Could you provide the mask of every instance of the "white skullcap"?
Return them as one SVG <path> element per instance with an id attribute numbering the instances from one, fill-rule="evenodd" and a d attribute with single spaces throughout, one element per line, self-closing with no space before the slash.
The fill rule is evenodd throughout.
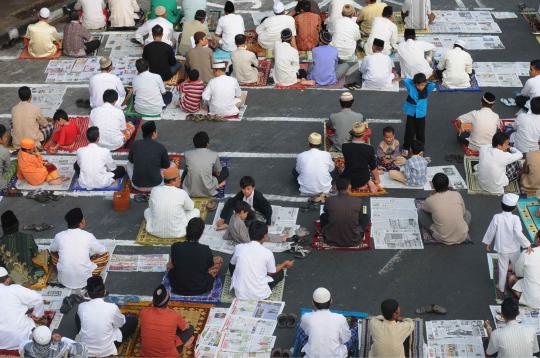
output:
<path id="1" fill-rule="evenodd" d="M 463 40 L 459 39 L 455 41 L 454 45 L 456 45 L 460 46 L 464 49 L 466 48 L 465 46 L 465 42 Z"/>
<path id="2" fill-rule="evenodd" d="M 320 287 L 313 292 L 313 302 L 322 304 L 330 301 L 331 300 L 331 296 L 330 292 L 326 288 Z"/>
<path id="3" fill-rule="evenodd" d="M 51 331 L 47 326 L 38 326 L 33 330 L 32 335 L 33 339 L 37 344 L 42 345 L 46 345 L 50 343 L 51 339 L 52 336 Z"/>
<path id="4" fill-rule="evenodd" d="M 312 132 L 309 136 L 308 139 L 308 143 L 312 144 L 313 145 L 320 145 L 322 142 L 322 135 L 316 132 Z"/>
<path id="5" fill-rule="evenodd" d="M 280 14 L 285 11 L 285 7 L 283 3 L 280 1 L 276 1 L 273 6 L 273 12 L 276 14 Z"/>
<path id="6" fill-rule="evenodd" d="M 354 99 L 353 95 L 349 92 L 343 92 L 340 97 L 340 100 L 343 101 L 352 101 Z"/>
<path id="7" fill-rule="evenodd" d="M 49 9 L 44 7 L 40 9 L 39 14 L 40 17 L 45 19 L 49 18 L 50 14 L 50 10 Z"/>
<path id="8" fill-rule="evenodd" d="M 212 68 L 215 69 L 224 69 L 226 68 L 226 64 L 223 62 L 215 62 L 217 63 L 213 63 Z"/>
<path id="9" fill-rule="evenodd" d="M 9 274 L 7 270 L 3 267 L 0 267 L 0 278 L 3 277 L 8 276 Z"/>
<path id="10" fill-rule="evenodd" d="M 519 199 L 519 195 L 512 193 L 508 193 L 503 195 L 502 202 L 505 205 L 512 207 L 517 205 Z"/>

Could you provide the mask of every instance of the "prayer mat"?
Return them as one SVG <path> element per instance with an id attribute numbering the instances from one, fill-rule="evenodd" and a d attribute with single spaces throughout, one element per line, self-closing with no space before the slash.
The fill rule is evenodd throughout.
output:
<path id="1" fill-rule="evenodd" d="M 127 104 L 125 110 L 124 108 L 124 113 L 126 117 L 140 118 L 144 117 L 145 118 L 157 118 L 161 117 L 162 113 L 158 114 L 151 115 L 143 114 L 136 112 L 135 108 L 134 107 L 134 97 L 132 93 L 131 92 L 127 100 Z"/>
<path id="2" fill-rule="evenodd" d="M 323 130 L 324 142 L 325 146 L 324 150 L 327 151 L 334 145 L 331 139 L 334 136 L 335 132 L 332 128 L 328 127 L 325 120 L 323 123 Z M 344 168 L 344 162 L 342 153 L 340 152 L 330 150 L 333 159 L 336 166 L 340 170 L 340 174 Z M 366 143 L 370 144 L 370 139 L 372 132 L 368 125 L 364 133 L 363 139 Z M 341 160 L 338 162 L 335 160 Z"/>
<path id="3" fill-rule="evenodd" d="M 261 59 L 259 60 L 258 71 L 258 81 L 255 83 L 240 83 L 240 86 L 245 87 L 262 87 L 267 86 L 268 82 L 268 80 L 272 67 L 272 60 Z"/>
<path id="4" fill-rule="evenodd" d="M 360 188 L 354 189 L 352 189 L 350 195 L 352 196 L 359 197 L 380 196 L 388 194 L 388 192 L 380 185 L 376 186 L 378 187 L 378 191 L 374 193 L 372 193 L 367 185 L 364 185 L 366 186 Z"/>
<path id="5" fill-rule="evenodd" d="M 346 344 L 349 351 L 349 357 L 358 357 L 358 347 L 359 349 L 358 340 L 358 327 L 362 320 L 370 316 L 366 313 L 361 312 L 341 311 L 332 309 L 331 312 L 343 315 L 346 319 L 351 331 L 352 336 L 350 341 Z M 302 357 L 301 351 L 308 340 L 308 336 L 300 329 L 299 322 L 296 329 L 296 335 L 293 347 L 293 357 Z M 300 310 L 300 317 L 306 313 L 313 312 L 312 308 L 302 307 Z"/>
<path id="6" fill-rule="evenodd" d="M 85 146 L 89 143 L 86 137 L 86 132 L 89 126 L 89 116 L 73 116 L 75 117 L 70 117 L 70 121 L 74 121 L 80 131 L 72 145 L 60 148 L 57 153 L 73 153 L 78 149 Z M 53 153 L 50 148 L 54 145 L 51 137 L 44 145 L 43 148 L 49 153 Z M 55 123 L 55 131 L 59 129 L 59 125 Z"/>
<path id="7" fill-rule="evenodd" d="M 437 68 L 435 64 L 433 66 L 434 71 L 434 75 L 436 79 L 437 89 L 437 91 L 442 92 L 480 92 L 481 90 L 477 80 L 476 75 L 473 75 L 470 79 L 470 87 L 468 88 L 447 88 L 443 86 L 443 79 L 437 77 Z"/>
<path id="8" fill-rule="evenodd" d="M 213 56 L 213 61 L 216 62 L 225 62 L 229 63 L 231 60 L 231 53 L 223 50 L 224 49 L 218 48 L 214 51 Z"/>
<path id="9" fill-rule="evenodd" d="M 177 238 L 160 238 L 151 234 L 146 231 L 146 221 L 143 219 L 138 233 L 136 237 L 135 243 L 141 245 L 157 246 L 158 245 L 171 245 L 176 242 L 183 242 L 187 239 L 185 237 Z M 195 207 L 199 209 L 201 214 L 200 216 L 203 221 L 205 221 L 208 213 L 206 206 L 211 199 L 209 198 L 192 198 L 193 202 L 194 200 Z"/>
<path id="10" fill-rule="evenodd" d="M 17 180 L 16 184 L 16 188 L 20 190 L 30 191 L 37 190 L 64 191 L 69 191 L 75 172 L 73 166 L 76 160 L 76 156 L 60 155 L 44 155 L 43 159 L 55 165 L 57 169 L 58 175 L 69 178 L 68 180 L 59 185 L 52 185 L 46 182 L 38 186 L 30 185 L 25 179 Z"/>
<path id="11" fill-rule="evenodd" d="M 209 304 L 197 303 L 177 302 L 171 301 L 167 306 L 180 314 L 188 323 L 194 327 L 195 342 L 197 339 L 199 334 L 201 334 L 208 318 L 210 310 L 213 305 Z M 141 345 L 140 326 L 138 326 L 136 331 L 131 338 L 121 344 L 121 345 L 118 349 L 118 357 L 141 357 L 140 352 Z M 141 302 L 137 303 L 129 303 L 121 307 L 121 313 L 130 313 L 138 316 L 141 310 L 145 307 L 151 306 L 151 302 Z M 195 344 L 192 348 L 184 349 L 180 357 L 194 357 L 194 350 Z"/>
<path id="12" fill-rule="evenodd" d="M 20 357 L 19 351 L 17 350 L 12 350 L 0 349 L 0 358 L 9 357 Z"/>
<path id="13" fill-rule="evenodd" d="M 294 84 L 289 86 L 275 85 L 274 88 L 277 89 L 305 89 L 309 87 L 307 86 L 298 84 Z"/>
<path id="14" fill-rule="evenodd" d="M 310 50 L 306 51 L 299 51 L 299 59 L 301 63 L 306 63 L 306 62 L 310 63 L 314 62 L 313 61 L 312 51 Z"/>
<path id="15" fill-rule="evenodd" d="M 207 121 L 221 122 L 226 121 L 235 121 L 237 122 L 242 120 L 244 114 L 247 109 L 247 105 L 244 105 L 239 108 L 239 113 L 235 115 L 225 116 L 211 115 L 205 110 L 194 113 L 188 113 L 182 112 L 180 108 L 176 108 L 180 113 L 184 114 L 184 118 L 177 117 L 172 120 L 191 120 L 196 122 Z M 244 91 L 242 92 L 246 92 L 248 91 Z M 247 93 L 246 94 L 247 99 Z"/>
<path id="16" fill-rule="evenodd" d="M 184 66 L 180 66 L 180 67 L 178 70 L 169 80 L 165 81 L 164 80 L 164 85 L 167 86 L 172 86 L 176 87 L 182 81 L 179 81 L 183 78 L 182 73 L 182 67 Z"/>
<path id="17" fill-rule="evenodd" d="M 257 57 L 260 58 L 265 58 L 266 56 L 266 49 L 260 46 L 257 40 L 257 34 L 255 30 L 247 30 L 249 31 L 245 31 L 246 41 L 247 50 L 256 53 Z"/>
<path id="18" fill-rule="evenodd" d="M 227 304 L 228 303 L 232 303 L 235 297 L 234 293 L 231 289 L 231 285 L 232 279 L 230 272 L 228 270 L 224 279 L 223 287 L 220 299 L 221 303 Z M 274 301 L 283 301 L 283 297 L 286 277 L 286 273 L 283 280 L 278 283 L 272 290 L 271 295 L 265 300 Z"/>
<path id="19" fill-rule="evenodd" d="M 214 197 L 218 199 L 224 199 L 225 197 L 225 193 L 227 186 L 227 180 L 225 180 L 225 185 L 222 187 L 217 189 L 217 193 L 218 192 Z M 220 158 L 220 161 L 222 168 L 228 168 L 229 166 L 230 158 L 226 157 L 222 157 L 224 158 Z"/>
<path id="20" fill-rule="evenodd" d="M 540 24 L 537 20 L 536 18 L 537 12 L 525 12 L 527 13 L 522 13 L 522 16 L 525 20 L 530 26 L 533 34 L 537 34 L 540 33 Z"/>
<path id="21" fill-rule="evenodd" d="M 312 88 L 333 89 L 345 89 L 346 79 L 344 75 L 342 78 L 338 80 L 335 84 L 325 85 L 317 85 L 311 86 Z M 305 70 L 308 74 L 309 73 L 308 68 L 309 70 L 310 63 L 308 62 L 313 62 L 311 58 L 311 61 L 307 61 L 303 62 L 300 63 L 300 68 Z M 311 51 L 305 51 L 303 52 L 307 52 L 311 53 Z M 310 87 L 308 86 L 303 86 L 306 87 Z"/>
<path id="22" fill-rule="evenodd" d="M 13 159 L 15 160 L 12 160 L 8 169 L 6 173 L 5 174 L 5 179 L 7 180 L 7 184 L 5 188 L 0 190 L 0 197 L 3 196 L 9 196 L 8 191 L 13 190 L 18 191 L 16 188 L 17 179 L 16 172 L 18 163 L 17 159 Z"/>
<path id="23" fill-rule="evenodd" d="M 71 185 L 70 190 L 71 191 L 82 191 L 86 192 L 99 191 L 115 191 L 113 192 L 121 191 L 124 186 L 125 180 L 126 182 L 126 177 L 120 178 L 121 179 L 116 179 L 110 186 L 102 188 L 90 189 L 86 189 L 79 186 L 78 177 L 77 173 L 75 176 Z"/>
<path id="24" fill-rule="evenodd" d="M 314 232 L 312 237 L 312 241 L 311 245 L 313 249 L 320 251 L 321 250 L 351 251 L 363 251 L 371 249 L 371 242 L 370 231 L 371 223 L 366 228 L 362 239 L 358 246 L 346 247 L 328 245 L 324 240 L 324 237 L 321 228 L 320 222 L 318 219 L 314 224 Z"/>
<path id="25" fill-rule="evenodd" d="M 535 213 L 540 211 L 540 202 L 535 196 L 530 198 L 520 198 L 517 205 L 519 215 L 527 231 L 530 240 L 533 242 L 536 235 L 540 226 L 540 218 L 536 217 Z"/>
<path id="26" fill-rule="evenodd" d="M 45 57 L 35 57 L 31 55 L 30 54 L 26 45 L 19 56 L 19 60 L 52 60 L 60 58 L 62 54 L 62 49 L 57 47 L 57 51 L 52 55 Z"/>
<path id="27" fill-rule="evenodd" d="M 397 11 L 394 14 L 394 23 L 397 25 L 399 34 L 400 33 L 404 33 L 405 28 L 405 24 L 403 18 L 402 20 L 401 13 Z M 429 29 L 427 30 L 416 30 L 416 34 L 430 34 L 431 32 Z"/>
<path id="28" fill-rule="evenodd" d="M 414 318 L 415 329 L 404 343 L 405 352 L 405 356 L 409 358 L 419 358 L 423 357 L 424 332 L 423 328 L 424 324 L 423 320 L 419 318 Z M 368 357 L 373 341 L 369 326 L 369 322 L 370 318 L 364 318 L 359 324 L 358 331 L 359 329 L 359 351 L 358 357 Z"/>
<path id="29" fill-rule="evenodd" d="M 170 160 L 176 167 L 180 169 L 181 168 L 183 155 L 181 154 L 173 153 L 169 153 L 168 155 Z M 149 195 L 150 191 L 146 192 L 135 189 L 131 184 L 131 182 L 130 178 L 125 178 L 125 187 L 129 189 L 130 193 L 136 195 L 136 194 L 140 194 Z"/>
<path id="30" fill-rule="evenodd" d="M 130 148 L 136 139 L 139 130 L 142 124 L 142 119 L 140 118 L 134 118 L 127 116 L 126 118 L 126 122 L 131 122 L 135 128 L 129 140 L 120 148 L 116 150 L 112 151 L 113 152 L 124 152 L 126 153 L 130 151 Z"/>
<path id="31" fill-rule="evenodd" d="M 220 303 L 220 298 L 222 293 L 223 285 L 222 278 L 218 275 L 215 279 L 214 284 L 212 289 L 209 293 L 200 295 L 190 296 L 186 296 L 177 294 L 172 292 L 171 284 L 168 277 L 168 273 L 166 273 L 163 278 L 162 282 L 170 294 L 171 301 L 192 302 L 205 303 L 212 304 L 216 304 Z"/>
<path id="32" fill-rule="evenodd" d="M 464 159 L 464 166 L 466 177 L 467 184 L 468 188 L 468 194 L 475 194 L 492 195 L 499 196 L 499 194 L 490 193 L 484 190 L 479 186 L 478 179 L 473 170 L 474 165 L 478 164 L 479 158 L 475 157 L 465 156 Z M 520 194 L 519 181 L 513 181 L 508 184 L 504 189 L 505 193 L 511 193 Z"/>

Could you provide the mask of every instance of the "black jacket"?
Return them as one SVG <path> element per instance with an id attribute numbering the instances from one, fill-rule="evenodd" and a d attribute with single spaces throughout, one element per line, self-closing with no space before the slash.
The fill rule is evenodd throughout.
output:
<path id="1" fill-rule="evenodd" d="M 266 219 L 267 225 L 271 225 L 272 209 L 270 203 L 266 200 L 261 192 L 254 190 L 253 207 L 256 211 L 261 213 Z M 237 201 L 242 201 L 244 196 L 241 190 L 238 194 L 226 201 L 226 202 L 220 216 L 227 224 L 231 216 L 233 215 L 235 206 Z"/>

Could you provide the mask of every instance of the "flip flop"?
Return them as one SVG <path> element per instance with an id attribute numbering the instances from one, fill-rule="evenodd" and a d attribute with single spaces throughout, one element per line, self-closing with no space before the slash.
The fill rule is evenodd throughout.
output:
<path id="1" fill-rule="evenodd" d="M 286 327 L 289 328 L 295 328 L 298 321 L 298 316 L 294 314 L 290 314 L 286 315 Z"/>
<path id="2" fill-rule="evenodd" d="M 39 224 L 33 224 L 27 225 L 23 227 L 23 230 L 27 231 L 31 231 L 40 232 L 52 229 L 54 228 L 54 226 L 46 223 L 43 223 Z"/>
<path id="3" fill-rule="evenodd" d="M 283 349 L 281 353 L 281 357 L 288 358 L 292 357 L 292 354 L 290 350 L 288 349 Z"/>
<path id="4" fill-rule="evenodd" d="M 297 245 L 296 246 L 291 252 L 294 253 L 295 258 L 303 259 L 307 257 L 311 252 L 310 250 L 306 249 L 303 246 Z"/>
<path id="5" fill-rule="evenodd" d="M 444 307 L 434 304 L 429 304 L 431 305 L 422 306 L 416 309 L 416 314 L 434 313 L 439 314 L 443 314 L 443 315 L 447 313 L 447 311 Z"/>
<path id="6" fill-rule="evenodd" d="M 271 356 L 272 358 L 277 357 L 282 357 L 283 352 L 281 348 L 274 348 L 271 353 Z"/>
<path id="7" fill-rule="evenodd" d="M 280 328 L 286 328 L 287 326 L 287 314 L 280 314 L 277 318 L 277 327 Z"/>

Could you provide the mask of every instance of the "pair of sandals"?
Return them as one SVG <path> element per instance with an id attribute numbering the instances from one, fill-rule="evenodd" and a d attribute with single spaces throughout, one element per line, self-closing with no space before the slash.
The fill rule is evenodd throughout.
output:
<path id="1" fill-rule="evenodd" d="M 428 305 L 422 306 L 416 309 L 416 314 L 423 314 L 432 313 L 439 314 L 443 315 L 447 313 L 447 311 L 444 307 L 434 304 L 430 304 Z"/>
<path id="2" fill-rule="evenodd" d="M 54 194 L 53 191 L 47 190 L 44 191 L 38 190 L 34 191 L 30 191 L 26 196 L 27 199 L 31 199 L 35 200 L 40 203 L 45 203 L 51 201 L 57 201 L 61 198 L 59 196 Z"/>
<path id="3" fill-rule="evenodd" d="M 348 89 L 352 91 L 356 90 L 360 90 L 362 87 L 361 85 L 356 82 L 352 82 L 354 83 L 347 84 L 344 86 Z"/>
<path id="4" fill-rule="evenodd" d="M 24 231 L 31 231 L 40 232 L 53 229 L 54 227 L 55 226 L 47 223 L 42 223 L 40 224 L 35 224 L 25 225 L 23 228 Z"/>
<path id="5" fill-rule="evenodd" d="M 513 107 L 517 106 L 516 102 L 514 98 L 500 98 L 500 102 L 504 104 L 504 105 L 509 107 Z"/>
<path id="6" fill-rule="evenodd" d="M 306 247 L 301 245 L 298 243 L 293 243 L 292 245 L 291 243 L 291 247 L 289 250 L 290 253 L 294 254 L 295 259 L 296 258 L 303 259 L 307 257 L 311 252 L 311 250 L 306 248 Z"/>
<path id="7" fill-rule="evenodd" d="M 298 316 L 296 314 L 292 314 L 282 313 L 277 318 L 277 327 L 280 328 L 295 328 L 297 324 L 298 320 Z"/>
<path id="8" fill-rule="evenodd" d="M 290 349 L 274 348 L 271 353 L 271 358 L 278 357 L 288 358 L 292 357 L 292 353 Z"/>

